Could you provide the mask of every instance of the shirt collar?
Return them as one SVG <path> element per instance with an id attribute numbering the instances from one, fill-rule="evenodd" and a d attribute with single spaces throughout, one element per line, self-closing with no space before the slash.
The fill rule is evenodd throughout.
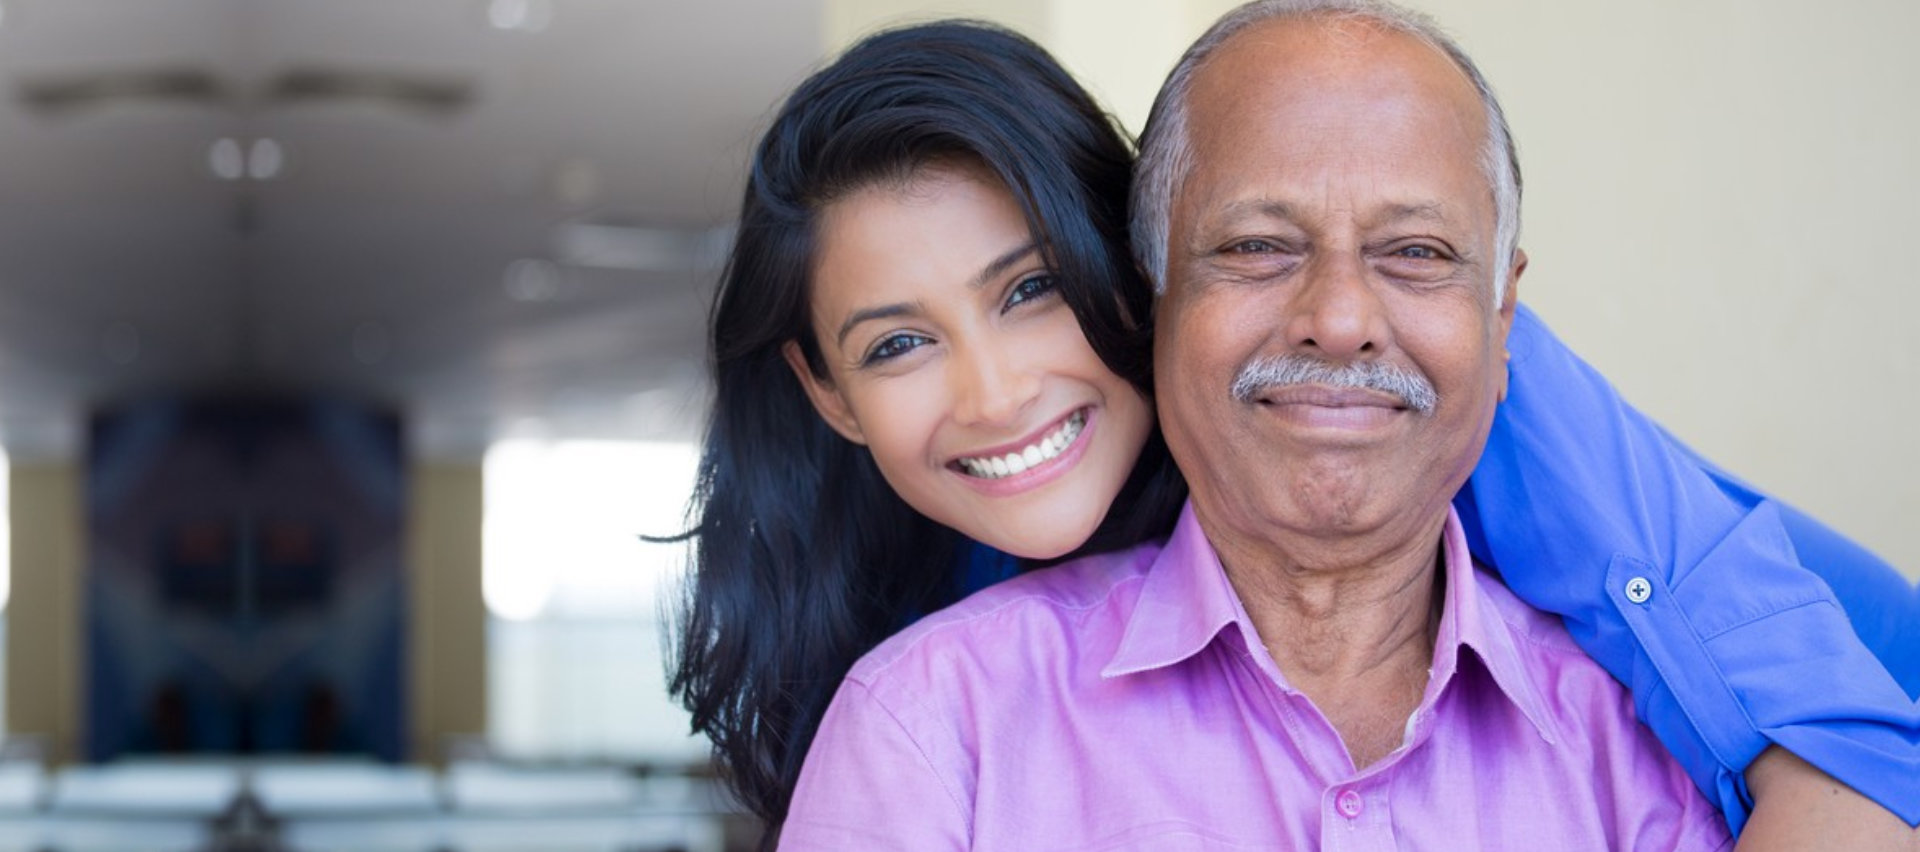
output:
<path id="1" fill-rule="evenodd" d="M 1171 666 L 1199 653 L 1228 625 L 1240 622 L 1246 638 L 1257 635 L 1188 501 L 1171 536 L 1150 567 L 1116 651 L 1100 674 L 1112 678 Z M 1447 573 L 1441 621 L 1437 631 L 1433 667 L 1424 704 L 1430 704 L 1457 674 L 1461 647 L 1472 648 L 1501 690 L 1550 743 L 1559 738 L 1543 700 L 1521 657 L 1515 632 L 1521 629 L 1507 620 L 1481 584 L 1489 580 L 1474 568 L 1458 516 L 1450 507 L 1443 535 L 1444 564 Z"/>
<path id="2" fill-rule="evenodd" d="M 1201 652 L 1221 629 L 1239 619 L 1242 609 L 1216 554 L 1198 523 L 1190 500 L 1182 511 L 1172 534 L 1151 565 L 1116 651 L 1100 674 L 1109 678 L 1166 667 Z"/>
<path id="3" fill-rule="evenodd" d="M 1522 627 L 1508 620 L 1490 591 L 1480 584 L 1495 582 L 1475 566 L 1466 541 L 1464 529 L 1456 512 L 1450 508 L 1443 534 L 1444 565 L 1446 570 L 1445 595 L 1425 704 L 1430 704 L 1458 672 L 1461 647 L 1472 649 L 1503 694 L 1520 709 L 1543 739 L 1550 743 L 1558 741 L 1558 733 L 1535 679 L 1530 674 L 1520 649 Z"/>

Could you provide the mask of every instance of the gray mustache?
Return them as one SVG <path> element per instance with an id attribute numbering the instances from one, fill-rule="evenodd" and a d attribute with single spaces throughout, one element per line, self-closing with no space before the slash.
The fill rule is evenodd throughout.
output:
<path id="1" fill-rule="evenodd" d="M 1297 385 L 1312 384 L 1335 388 L 1372 390 L 1396 397 L 1408 408 L 1420 413 L 1432 413 L 1438 402 L 1438 396 L 1430 381 L 1420 373 L 1377 361 L 1336 364 L 1300 355 L 1282 355 L 1254 359 L 1243 366 L 1229 390 L 1235 401 L 1250 402 L 1267 390 Z"/>

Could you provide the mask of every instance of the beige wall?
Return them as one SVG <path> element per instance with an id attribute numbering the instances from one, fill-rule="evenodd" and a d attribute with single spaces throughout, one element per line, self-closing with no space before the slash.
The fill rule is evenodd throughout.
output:
<path id="1" fill-rule="evenodd" d="M 1920 579 L 1920 543 L 1908 519 L 1920 511 L 1920 443 L 1910 439 L 1920 418 L 1920 346 L 1909 328 L 1920 313 L 1920 271 L 1906 257 L 1920 227 L 1920 139 L 1920 54 L 1905 43 L 1920 27 L 1920 3 L 1849 0 L 1820 6 L 1728 0 L 1569 2 L 1526 0 L 1415 0 L 1465 43 L 1501 95 L 1520 147 L 1526 186 L 1523 245 L 1533 258 L 1521 296 L 1633 401 L 1702 453 L 1831 524 Z M 1018 16 L 997 16 L 998 3 L 830 0 L 828 44 L 835 48 L 879 22 L 955 11 L 999 19 L 1043 41 L 1136 132 L 1158 83 L 1184 46 L 1232 3 L 1221 0 L 1056 0 L 1022 5 Z"/>
<path id="2" fill-rule="evenodd" d="M 1920 511 L 1920 445 L 1914 442 L 1920 355 L 1910 327 L 1920 307 L 1920 273 L 1906 260 L 1920 221 L 1920 99 L 1912 95 L 1920 61 L 1907 36 L 1920 29 L 1920 3 L 1851 1 L 1819 5 L 1735 2 L 1532 3 L 1521 0 L 1432 0 L 1423 4 L 1455 30 L 1500 91 L 1520 143 L 1527 190 L 1524 244 L 1533 259 L 1521 296 L 1640 405 L 1697 449 L 1873 548 L 1913 577 L 1920 577 L 1920 541 L 1909 518 Z"/>
<path id="3" fill-rule="evenodd" d="M 413 759 L 439 761 L 447 756 L 440 751 L 448 736 L 486 733 L 487 728 L 486 683 L 486 612 L 482 596 L 481 567 L 482 474 L 479 462 L 418 462 L 410 469 L 407 562 L 409 577 L 409 743 Z"/>
<path id="4" fill-rule="evenodd" d="M 11 594 L 7 605 L 4 673 L 7 733 L 46 736 L 50 759 L 65 760 L 79 756 L 82 719 L 81 579 L 84 560 L 80 467 L 70 462 L 15 462 L 8 473 L 10 494 L 10 528 Z"/>

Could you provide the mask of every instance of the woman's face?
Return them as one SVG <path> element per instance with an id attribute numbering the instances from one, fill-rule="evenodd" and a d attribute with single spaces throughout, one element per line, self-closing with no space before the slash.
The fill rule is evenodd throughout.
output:
<path id="1" fill-rule="evenodd" d="M 965 166 L 933 166 L 902 183 L 875 184 L 831 204 L 821 215 L 811 317 L 829 375 L 815 377 L 792 342 L 786 356 L 822 416 L 844 437 L 868 447 L 889 484 L 916 510 L 977 540 L 1021 557 L 1048 558 L 1065 554 L 1088 540 L 1125 482 L 1153 425 L 1151 402 L 1097 358 L 1060 293 L 1016 202 L 997 180 Z"/>

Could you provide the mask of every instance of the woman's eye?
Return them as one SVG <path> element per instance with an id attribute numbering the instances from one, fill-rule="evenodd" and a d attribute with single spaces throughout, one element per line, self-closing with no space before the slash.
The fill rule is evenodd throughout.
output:
<path id="1" fill-rule="evenodd" d="M 1019 281 L 1008 294 L 1005 309 L 1022 303 L 1043 297 L 1057 289 L 1057 282 L 1052 274 L 1037 274 Z"/>
<path id="2" fill-rule="evenodd" d="M 896 358 L 932 341 L 931 339 L 921 335 L 901 333 L 888 336 L 871 348 L 861 363 L 869 365 Z"/>

